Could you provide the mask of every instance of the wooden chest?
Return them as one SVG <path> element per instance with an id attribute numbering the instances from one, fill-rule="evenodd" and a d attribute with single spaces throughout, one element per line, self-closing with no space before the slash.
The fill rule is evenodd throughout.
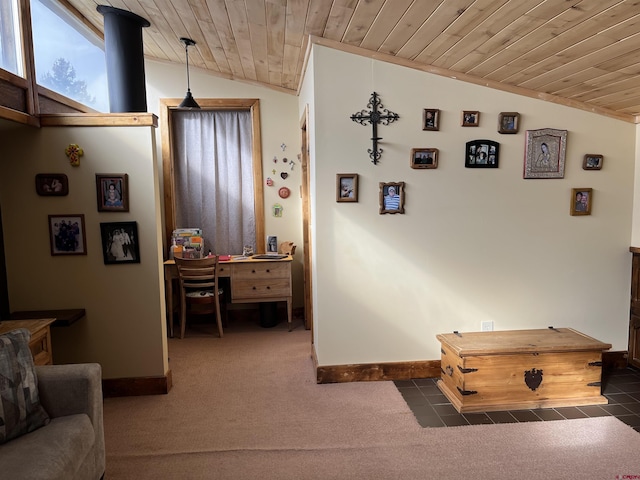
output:
<path id="1" fill-rule="evenodd" d="M 441 343 L 441 379 L 437 382 L 440 389 L 459 412 L 470 412 L 546 408 L 609 403 L 601 393 L 602 352 L 612 347 L 607 344 L 569 328 L 545 329 L 442 334 L 435 336 Z"/>

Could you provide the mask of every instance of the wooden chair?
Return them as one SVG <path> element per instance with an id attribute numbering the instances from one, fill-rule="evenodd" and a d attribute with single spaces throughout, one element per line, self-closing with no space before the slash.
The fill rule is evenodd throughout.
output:
<path id="1" fill-rule="evenodd" d="M 219 288 L 218 273 L 218 256 L 213 256 L 200 259 L 186 259 L 178 257 L 174 258 L 178 273 L 181 300 L 180 323 L 180 339 L 184 337 L 186 325 L 186 314 L 215 314 L 219 336 L 223 338 L 223 327 L 221 313 L 220 297 L 224 295 L 223 289 Z"/>

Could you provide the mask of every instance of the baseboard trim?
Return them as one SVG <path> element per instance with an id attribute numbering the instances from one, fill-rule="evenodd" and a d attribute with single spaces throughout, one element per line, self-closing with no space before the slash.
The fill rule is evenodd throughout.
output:
<path id="1" fill-rule="evenodd" d="M 416 378 L 438 378 L 441 374 L 441 367 L 440 360 L 434 360 L 365 364 L 358 364 L 323 366 L 319 366 L 314 346 L 313 345 L 311 355 L 316 375 L 317 384 L 330 383 L 338 383 L 368 381 L 406 380 Z M 602 352 L 603 369 L 622 369 L 627 367 L 627 351 Z"/>
<path id="2" fill-rule="evenodd" d="M 140 377 L 112 379 L 103 379 L 102 384 L 104 398 L 116 397 L 154 395 L 168 394 L 172 386 L 172 373 L 169 369 L 164 376 L 158 377 Z"/>

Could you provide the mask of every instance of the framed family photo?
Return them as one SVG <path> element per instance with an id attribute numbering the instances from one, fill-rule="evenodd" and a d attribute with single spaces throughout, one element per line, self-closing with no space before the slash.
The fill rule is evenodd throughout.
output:
<path id="1" fill-rule="evenodd" d="M 410 163 L 410 167 L 414 169 L 432 169 L 437 168 L 438 160 L 438 149 L 434 148 L 414 148 L 411 152 Z"/>
<path id="2" fill-rule="evenodd" d="M 465 166 L 467 168 L 498 168 L 499 162 L 499 143 L 491 140 L 474 140 L 466 143 Z"/>
<path id="3" fill-rule="evenodd" d="M 404 203 L 405 199 L 404 188 L 405 182 L 393 182 L 389 183 L 379 182 L 380 191 L 379 195 L 380 205 L 380 214 L 393 214 L 397 213 L 404 214 Z"/>
<path id="4" fill-rule="evenodd" d="M 585 170 L 599 170 L 602 168 L 603 160 L 603 155 L 591 154 L 586 154 L 583 160 L 583 164 L 582 168 Z"/>
<path id="5" fill-rule="evenodd" d="M 336 174 L 336 202 L 358 202 L 358 174 L 352 173 L 348 174 Z"/>
<path id="6" fill-rule="evenodd" d="M 520 115 L 516 112 L 500 112 L 498 119 L 498 132 L 502 134 L 514 134 L 518 133 L 519 129 L 519 119 Z"/>
<path id="7" fill-rule="evenodd" d="M 574 216 L 581 215 L 591 215 L 593 192 L 593 188 L 572 188 L 571 197 L 570 215 Z"/>
<path id="8" fill-rule="evenodd" d="M 51 256 L 62 255 L 87 255 L 86 243 L 85 222 L 83 214 L 63 214 L 59 215 L 48 215 L 50 243 Z"/>
<path id="9" fill-rule="evenodd" d="M 433 131 L 439 131 L 439 123 L 440 109 L 423 109 L 423 123 L 422 130 Z"/>
<path id="10" fill-rule="evenodd" d="M 61 174 L 51 173 L 49 174 L 37 174 L 35 178 L 36 193 L 41 196 L 66 196 L 69 192 L 67 174 Z"/>
<path id="11" fill-rule="evenodd" d="M 464 127 L 475 127 L 479 126 L 479 122 L 480 112 L 478 111 L 463 111 L 462 116 L 461 125 Z"/>
<path id="12" fill-rule="evenodd" d="M 567 130 L 561 130 L 547 128 L 536 130 L 526 130 L 525 157 L 523 178 L 564 178 L 567 134 Z"/>
<path id="13" fill-rule="evenodd" d="M 96 186 L 98 211 L 110 211 L 129 212 L 128 174 L 96 174 Z"/>
<path id="14" fill-rule="evenodd" d="M 139 241 L 137 224 L 134 220 L 129 222 L 116 222 L 100 223 L 101 236 L 103 252 L 104 264 L 140 263 L 140 256 Z"/>

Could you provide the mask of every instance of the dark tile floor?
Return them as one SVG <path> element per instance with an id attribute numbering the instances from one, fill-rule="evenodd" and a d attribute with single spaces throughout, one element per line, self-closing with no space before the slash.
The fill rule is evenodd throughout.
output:
<path id="1" fill-rule="evenodd" d="M 640 371 L 630 367 L 626 369 L 612 370 L 603 373 L 602 384 L 602 391 L 609 401 L 608 405 L 597 405 L 527 410 L 504 411 L 480 413 L 458 413 L 452 405 L 436 386 L 437 379 L 416 379 L 393 382 L 411 409 L 420 425 L 424 427 L 439 427 L 502 423 L 509 423 L 581 418 L 613 415 L 640 432 Z"/>

